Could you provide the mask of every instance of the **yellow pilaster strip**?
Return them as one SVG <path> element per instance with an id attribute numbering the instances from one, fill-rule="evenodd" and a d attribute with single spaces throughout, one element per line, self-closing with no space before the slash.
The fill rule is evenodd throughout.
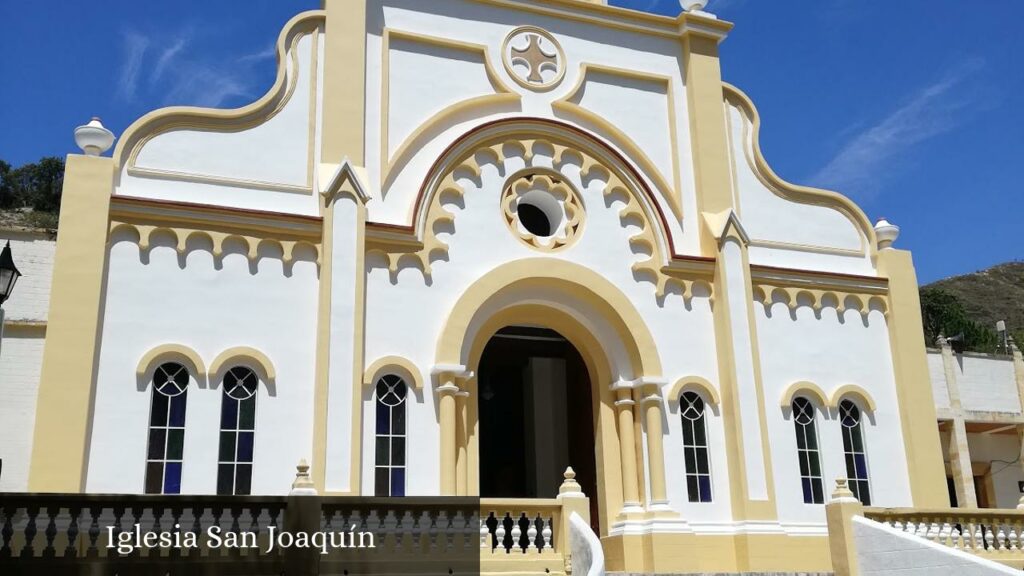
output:
<path id="1" fill-rule="evenodd" d="M 880 274 L 889 278 L 889 313 L 887 319 L 902 429 L 908 465 L 913 503 L 915 507 L 937 508 L 949 506 L 941 447 L 934 401 L 927 364 L 917 280 L 909 252 L 888 248 L 878 252 L 877 266 Z"/>
<path id="2" fill-rule="evenodd" d="M 724 38 L 724 31 L 712 36 L 697 27 L 702 19 L 687 14 L 683 27 L 682 46 L 695 184 L 696 188 L 698 212 L 719 213 L 732 207 L 732 199 L 723 90 L 717 44 Z M 701 238 L 701 252 L 703 256 L 717 256 L 717 240 L 702 227 Z"/>
<path id="3" fill-rule="evenodd" d="M 94 373 L 99 338 L 110 199 L 113 190 L 114 164 L 112 158 L 69 155 L 66 162 L 60 223 L 54 261 L 52 289 L 39 391 L 28 489 L 32 492 L 79 492 L 84 489 L 91 415 L 94 391 Z"/>
<path id="4" fill-rule="evenodd" d="M 336 163 L 347 157 L 354 165 L 365 166 L 365 91 L 366 47 L 366 2 L 362 0 L 322 0 L 322 8 L 327 12 L 325 32 L 324 87 L 321 161 Z"/>
<path id="5" fill-rule="evenodd" d="M 631 389 L 626 386 L 618 390 L 618 397 L 614 403 L 618 414 L 620 455 L 623 490 L 623 508 L 621 517 L 627 517 L 631 514 L 641 512 L 637 470 L 636 438 L 634 428 L 634 402 Z"/>
<path id="6" fill-rule="evenodd" d="M 457 491 L 457 465 L 456 461 L 457 443 L 457 433 L 456 394 L 460 391 L 453 379 L 445 380 L 437 390 L 439 397 L 439 413 L 441 436 L 440 440 L 441 472 L 441 496 L 455 496 Z"/>

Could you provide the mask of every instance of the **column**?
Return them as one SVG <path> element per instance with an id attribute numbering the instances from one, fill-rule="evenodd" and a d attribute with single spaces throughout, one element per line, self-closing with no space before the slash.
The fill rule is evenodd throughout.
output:
<path id="1" fill-rule="evenodd" d="M 954 416 L 950 424 L 950 433 L 948 445 L 948 455 L 953 475 L 956 496 L 959 507 L 968 508 L 977 508 L 977 501 L 973 477 L 973 470 L 971 462 L 966 428 L 962 413 L 962 407 L 957 380 L 956 361 L 951 347 L 946 338 L 940 335 L 936 343 L 940 348 L 943 360 L 944 372 L 950 403 L 950 409 Z"/>
<path id="2" fill-rule="evenodd" d="M 661 383 L 652 381 L 642 383 L 641 388 L 641 406 L 643 410 L 647 439 L 647 454 L 649 465 L 650 487 L 650 511 L 662 513 L 671 511 L 667 495 L 664 464 L 663 433 L 663 400 L 660 394 Z"/>
<path id="3" fill-rule="evenodd" d="M 637 475 L 633 409 L 635 404 L 632 398 L 632 391 L 630 382 L 621 381 L 613 385 L 613 389 L 617 394 L 615 405 L 617 412 L 619 429 L 620 465 L 622 474 L 623 506 L 620 517 L 632 515 L 643 511 L 640 504 Z"/>
<path id="4" fill-rule="evenodd" d="M 438 397 L 440 438 L 440 492 L 442 496 L 456 496 L 459 492 L 459 471 L 458 456 L 460 443 L 458 436 L 459 420 L 458 399 L 469 396 L 461 390 L 459 384 L 474 375 L 462 365 L 437 365 L 431 371 L 436 383 L 435 391 Z"/>
<path id="5" fill-rule="evenodd" d="M 456 394 L 456 405 L 458 429 L 456 439 L 457 450 L 456 471 L 456 494 L 460 496 L 468 495 L 468 446 L 469 440 L 468 417 L 468 409 L 469 391 L 462 390 Z"/>

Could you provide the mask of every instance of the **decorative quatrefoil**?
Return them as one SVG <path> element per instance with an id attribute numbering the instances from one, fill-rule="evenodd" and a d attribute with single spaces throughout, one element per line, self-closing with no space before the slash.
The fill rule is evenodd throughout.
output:
<path id="1" fill-rule="evenodd" d="M 551 34 L 540 28 L 533 26 L 521 26 L 511 31 L 506 38 L 502 47 L 503 62 L 510 76 L 519 84 L 533 90 L 546 90 L 552 88 L 560 82 L 565 72 L 565 56 L 561 47 Z"/>

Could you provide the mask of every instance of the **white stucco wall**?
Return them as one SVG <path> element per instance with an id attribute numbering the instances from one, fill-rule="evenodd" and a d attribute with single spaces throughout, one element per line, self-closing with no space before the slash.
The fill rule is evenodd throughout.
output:
<path id="1" fill-rule="evenodd" d="M 936 408 L 950 408 L 949 390 L 946 381 L 944 363 L 941 352 L 928 350 L 927 355 L 927 361 L 930 379 Z"/>
<path id="2" fill-rule="evenodd" d="M 864 389 L 878 403 L 875 413 L 864 411 L 862 420 L 873 506 L 910 506 L 912 502 L 886 322 L 881 312 L 873 311 L 865 318 L 856 310 L 846 310 L 841 322 L 835 308 L 823 307 L 818 318 L 810 306 L 802 305 L 791 311 L 785 303 L 775 303 L 770 308 L 770 317 L 762 305 L 756 305 L 757 328 L 760 344 L 765 410 L 767 416 L 778 511 L 783 523 L 824 523 L 824 506 L 803 504 L 794 428 L 789 408 L 780 406 L 783 393 L 795 382 L 808 381 L 816 384 L 828 394 L 844 384 L 854 384 Z M 818 411 L 816 420 L 824 475 L 823 486 L 826 498 L 837 477 L 847 478 L 838 410 Z"/>
<path id="3" fill-rule="evenodd" d="M 23 275 L 19 280 L 11 299 L 5 304 L 6 324 L 0 349 L 0 418 L 6 432 L 0 435 L 0 457 L 3 461 L 3 468 L 0 474 L 0 491 L 25 491 L 28 486 L 28 474 L 34 430 L 36 403 L 41 367 L 51 283 L 55 241 L 49 234 L 9 230 L 0 230 L 0 246 L 9 239 L 16 266 Z"/>
<path id="4" fill-rule="evenodd" d="M 143 491 L 151 383 L 136 381 L 136 368 L 146 352 L 165 344 L 182 344 L 196 351 L 207 366 L 226 349 L 246 345 L 264 353 L 274 365 L 278 377 L 272 389 L 262 382 L 258 392 L 252 494 L 287 494 L 300 458 L 311 458 L 317 303 L 317 271 L 314 261 L 296 261 L 288 274 L 277 257 L 264 252 L 253 270 L 244 254 L 228 253 L 218 270 L 209 251 L 194 250 L 180 263 L 175 249 L 158 241 L 144 263 L 134 242 L 115 242 L 110 252 L 86 489 L 91 492 L 136 493 Z M 221 383 L 200 380 L 189 385 L 187 408 L 182 493 L 204 494 L 215 493 Z"/>

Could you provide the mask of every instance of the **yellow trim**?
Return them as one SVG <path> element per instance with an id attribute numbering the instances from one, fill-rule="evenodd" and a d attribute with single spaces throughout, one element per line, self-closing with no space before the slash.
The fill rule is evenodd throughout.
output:
<path id="1" fill-rule="evenodd" d="M 321 153 L 320 162 L 338 163 L 346 157 L 357 166 L 365 166 L 366 68 L 367 14 L 367 3 L 363 1 L 353 2 L 349 0 L 321 0 L 326 15 L 325 30 L 325 40 Z"/>
<path id="2" fill-rule="evenodd" d="M 294 34 L 293 43 L 307 32 L 311 33 L 324 23 L 326 11 L 317 10 L 300 13 L 288 21 L 279 35 L 276 44 L 278 64 L 275 82 L 267 92 L 256 101 L 242 107 L 229 110 L 186 106 L 173 106 L 151 111 L 132 123 L 119 139 L 112 156 L 116 163 L 116 169 L 127 168 L 134 170 L 143 170 L 145 174 L 160 177 L 186 177 L 192 180 L 199 178 L 213 182 L 248 186 L 254 183 L 218 177 L 206 177 L 188 174 L 178 174 L 160 170 L 134 169 L 134 162 L 141 147 L 150 139 L 170 130 L 186 127 L 210 131 L 234 132 L 243 130 L 262 123 L 273 116 L 287 103 L 298 75 L 298 62 L 293 60 L 294 71 L 293 78 L 288 79 L 288 67 L 285 62 L 289 49 L 288 38 Z M 312 89 L 315 90 L 318 71 L 314 68 L 311 72 Z M 289 187 L 270 183 L 255 183 L 285 189 Z M 312 48 L 314 62 L 319 48 L 315 44 Z M 312 174 L 310 170 L 308 178 L 311 186 Z M 310 111 L 315 119 L 315 107 Z M 293 51 L 293 59 L 298 55 Z"/>
<path id="3" fill-rule="evenodd" d="M 218 355 L 210 365 L 208 373 L 211 388 L 218 386 L 225 373 L 232 368 L 239 365 L 252 369 L 265 384 L 272 386 L 276 384 L 276 371 L 270 359 L 263 353 L 253 348 L 245 346 L 241 346 L 228 349 Z"/>
<path id="4" fill-rule="evenodd" d="M 580 68 L 576 84 L 566 95 L 551 103 L 552 109 L 580 117 L 604 130 L 607 137 L 618 145 L 643 168 L 643 171 L 663 193 L 676 217 L 681 220 L 683 216 L 682 201 L 682 189 L 680 172 L 676 114 L 676 104 L 673 87 L 673 78 L 668 76 L 595 64 L 583 63 Z M 672 167 L 672 186 L 667 182 L 662 173 L 639 145 L 620 129 L 599 115 L 572 101 L 582 91 L 590 71 L 626 78 L 664 84 L 668 109 L 670 143 Z"/>
<path id="5" fill-rule="evenodd" d="M 859 404 L 861 409 L 865 409 L 871 412 L 875 412 L 877 406 L 874 400 L 868 392 L 861 387 L 854 384 L 847 384 L 836 387 L 832 392 L 830 396 L 830 406 L 834 407 L 838 407 L 843 399 L 852 399 Z"/>
<path id="6" fill-rule="evenodd" d="M 379 378 L 385 375 L 392 374 L 400 376 L 416 390 L 424 390 L 424 384 L 421 371 L 408 359 L 397 356 L 390 355 L 379 358 L 370 364 L 364 373 L 362 381 L 365 386 L 373 386 Z"/>
<path id="7" fill-rule="evenodd" d="M 694 391 L 701 395 L 706 401 L 717 406 L 721 406 L 721 397 L 716 387 L 712 385 L 710 381 L 700 376 L 686 376 L 678 380 L 673 385 L 668 396 L 670 402 L 677 403 L 680 396 L 687 391 Z"/>
<path id="8" fill-rule="evenodd" d="M 193 350 L 186 346 L 178 344 L 165 344 L 157 347 L 144 354 L 136 367 L 136 377 L 143 381 L 147 381 L 151 379 L 153 371 L 161 364 L 165 362 L 177 362 L 186 366 L 194 378 L 200 382 L 205 381 L 207 374 L 207 370 L 200 356 Z"/>
<path id="9" fill-rule="evenodd" d="M 107 250 L 108 213 L 114 178 L 114 162 L 111 158 L 68 155 L 63 186 L 62 215 L 56 243 L 47 330 L 40 376 L 28 487 L 30 492 L 55 492 L 76 493 L 84 489 L 95 381 L 95 372 L 101 326 L 100 316 L 103 304 Z"/>
<path id="10" fill-rule="evenodd" d="M 780 406 L 783 408 L 790 408 L 795 398 L 799 396 L 810 396 L 812 400 L 816 401 L 818 407 L 826 407 L 834 405 L 830 401 L 828 395 L 817 385 L 808 381 L 799 381 L 791 384 L 783 393 L 780 399 Z"/>
<path id="11" fill-rule="evenodd" d="M 394 29 L 385 27 L 383 31 L 382 44 L 380 131 L 380 158 L 382 190 L 387 190 L 391 173 L 394 166 L 405 164 L 405 157 L 419 150 L 420 146 L 414 145 L 435 126 L 446 124 L 448 119 L 456 115 L 470 115 L 477 110 L 502 105 L 519 103 L 522 97 L 507 86 L 495 72 L 490 57 L 488 46 Z M 455 49 L 481 55 L 486 75 L 496 94 L 478 96 L 455 103 L 434 114 L 418 126 L 396 149 L 393 155 L 389 152 L 390 142 L 389 120 L 390 102 L 390 43 L 392 38 Z"/>
<path id="12" fill-rule="evenodd" d="M 546 288 L 555 290 L 588 305 L 603 317 L 617 333 L 629 357 L 634 379 L 642 376 L 661 377 L 661 366 L 656 343 L 646 324 L 629 299 L 607 279 L 586 267 L 563 260 L 538 257 L 513 261 L 496 267 L 469 286 L 451 309 L 438 341 L 436 364 L 466 364 L 468 349 L 465 342 L 482 307 L 489 301 L 511 290 L 522 288 Z"/>
<path id="13" fill-rule="evenodd" d="M 874 258 L 877 253 L 874 229 L 870 222 L 859 206 L 848 198 L 837 192 L 792 184 L 784 180 L 775 173 L 765 159 L 760 146 L 761 119 L 753 103 L 748 96 L 735 86 L 722 82 L 722 92 L 726 103 L 736 106 L 746 117 L 752 127 L 751 146 L 743 146 L 745 153 L 752 152 L 753 171 L 767 188 L 783 199 L 799 203 L 828 207 L 840 212 L 856 227 L 861 236 L 861 251 L 815 247 L 813 251 L 843 254 L 867 254 Z M 753 245 L 806 250 L 813 247 L 785 243 L 756 240 Z"/>
<path id="14" fill-rule="evenodd" d="M 558 85 L 564 77 L 568 63 L 563 48 L 550 32 L 537 26 L 527 25 L 515 28 L 506 35 L 501 45 L 502 62 L 507 73 L 517 84 L 530 90 L 540 92 L 549 91 Z M 556 71 L 556 76 L 549 81 L 536 84 L 522 78 L 516 73 L 512 66 L 510 54 L 510 42 L 513 37 L 520 34 L 531 32 L 549 41 L 555 48 L 557 52 Z"/>

